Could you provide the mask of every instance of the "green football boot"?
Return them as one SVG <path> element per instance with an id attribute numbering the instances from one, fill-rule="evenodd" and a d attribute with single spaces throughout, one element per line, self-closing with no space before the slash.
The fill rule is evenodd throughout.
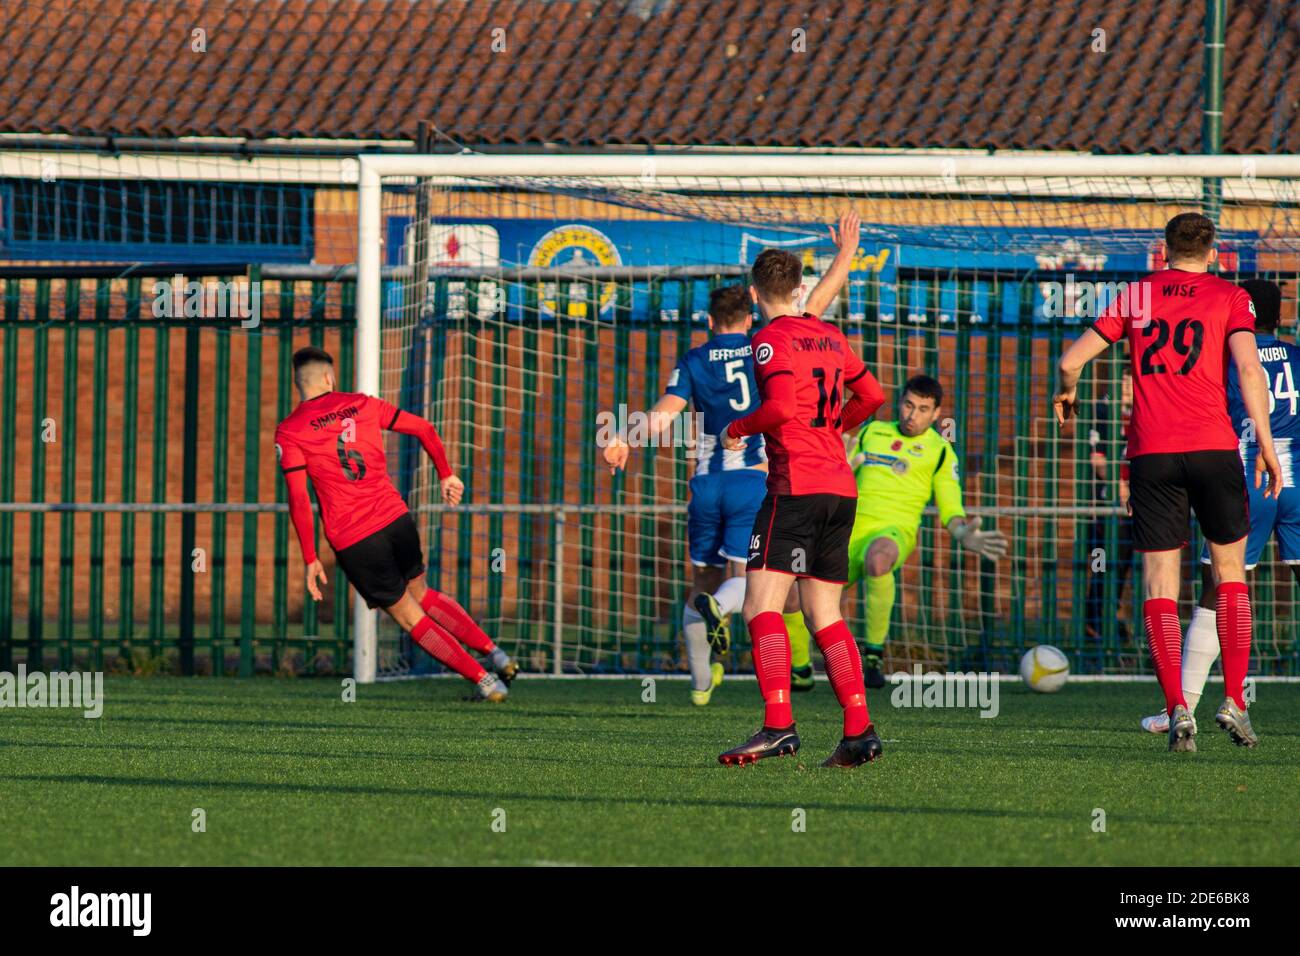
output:
<path id="1" fill-rule="evenodd" d="M 812 691 L 815 687 L 816 682 L 812 665 L 810 663 L 801 667 L 794 667 L 791 671 L 791 689 L 795 692 L 805 692 Z"/>

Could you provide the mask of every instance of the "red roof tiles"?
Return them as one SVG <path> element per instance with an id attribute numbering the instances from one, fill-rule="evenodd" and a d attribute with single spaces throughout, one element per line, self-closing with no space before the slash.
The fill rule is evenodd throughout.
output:
<path id="1" fill-rule="evenodd" d="M 1055 148 L 1111 152 L 1201 152 L 1202 9 L 1199 3 L 1158 4 L 1149 0 L 910 0 L 785 4 L 755 0 L 493 0 L 166 0 L 7 0 L 0 16 L 0 132 L 164 137 L 197 136 L 372 138 L 412 139 L 419 120 L 428 119 L 444 138 L 469 146 L 733 145 L 737 146 Z M 1300 151 L 1299 9 L 1280 0 L 1241 0 L 1231 5 L 1226 51 L 1224 148 L 1229 152 Z M 1105 30 L 1106 53 L 1094 52 L 1094 30 Z M 807 52 L 791 51 L 800 29 Z"/>

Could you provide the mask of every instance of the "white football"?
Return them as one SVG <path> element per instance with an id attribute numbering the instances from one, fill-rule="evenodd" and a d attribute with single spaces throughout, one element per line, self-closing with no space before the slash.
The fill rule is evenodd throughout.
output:
<path id="1" fill-rule="evenodd" d="M 1056 647 L 1048 645 L 1037 645 L 1024 654 L 1020 663 L 1019 672 L 1026 685 L 1033 691 L 1044 693 L 1058 692 L 1065 684 L 1069 673 L 1069 661 L 1065 654 Z"/>

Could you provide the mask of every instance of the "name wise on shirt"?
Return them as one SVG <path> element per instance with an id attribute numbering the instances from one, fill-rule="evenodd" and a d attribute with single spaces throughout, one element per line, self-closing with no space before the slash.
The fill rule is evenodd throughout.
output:
<path id="1" fill-rule="evenodd" d="M 310 424 L 313 430 L 319 430 L 335 420 L 339 420 L 356 417 L 360 407 L 352 406 L 324 415 L 312 420 Z"/>

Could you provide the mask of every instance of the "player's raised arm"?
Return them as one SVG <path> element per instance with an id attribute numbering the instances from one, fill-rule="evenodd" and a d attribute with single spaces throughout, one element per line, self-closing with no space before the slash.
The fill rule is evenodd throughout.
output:
<path id="1" fill-rule="evenodd" d="M 854 352 L 845 338 L 845 346 L 847 358 L 845 370 L 846 386 L 854 395 L 844 406 L 841 417 L 841 432 L 847 432 L 853 430 L 871 417 L 884 401 L 883 389 L 858 355 Z"/>
<path id="2" fill-rule="evenodd" d="M 649 439 L 653 439 L 669 429 L 678 416 L 687 406 L 686 398 L 670 392 L 664 394 L 648 412 Z M 602 456 L 612 475 L 625 467 L 630 454 L 630 447 L 616 431 L 610 433 L 606 427 L 600 427 L 597 433 L 597 444 L 602 450 Z M 606 412 L 601 416 L 611 420 L 614 418 L 614 413 Z M 678 371 L 674 371 L 673 383 L 677 380 Z"/>
<path id="3" fill-rule="evenodd" d="M 1282 471 L 1272 442 L 1268 376 L 1260 362 L 1254 332 L 1240 329 L 1229 333 L 1228 346 L 1238 374 L 1242 400 L 1255 432 L 1255 440 L 1259 451 L 1255 461 L 1255 487 L 1261 487 L 1263 477 L 1266 473 L 1270 482 L 1264 492 L 1265 496 L 1277 498 L 1283 485 Z"/>
<path id="4" fill-rule="evenodd" d="M 381 418 L 385 429 L 416 437 L 433 462 L 439 477 L 441 497 L 445 504 L 459 504 L 463 496 L 464 484 L 454 473 L 447 458 L 444 447 L 436 430 L 432 423 L 423 418 L 379 400 L 381 404 Z"/>
<path id="5" fill-rule="evenodd" d="M 1062 425 L 1077 412 L 1077 384 L 1086 365 L 1106 351 L 1111 343 L 1095 326 L 1086 330 L 1065 350 L 1058 363 L 1058 380 L 1053 402 L 1053 408 L 1058 424 Z"/>
<path id="6" fill-rule="evenodd" d="M 805 311 L 813 315 L 821 316 L 840 293 L 848 277 L 852 261 L 858 249 L 860 230 L 860 218 L 856 211 L 849 209 L 840 216 L 838 233 L 834 225 L 828 228 L 838 251 L 830 267 L 810 294 L 805 305 Z"/>

